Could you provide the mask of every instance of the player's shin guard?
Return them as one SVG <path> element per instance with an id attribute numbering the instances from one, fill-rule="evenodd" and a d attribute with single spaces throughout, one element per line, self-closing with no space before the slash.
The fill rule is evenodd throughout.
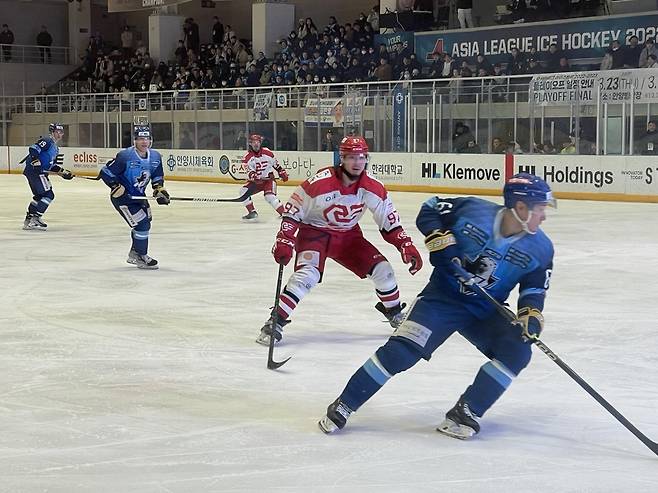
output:
<path id="1" fill-rule="evenodd" d="M 467 389 L 460 399 L 468 403 L 470 408 L 476 415 L 481 417 L 489 409 L 511 384 L 516 375 L 500 361 L 493 359 L 482 366 L 473 382 Z"/>
<path id="2" fill-rule="evenodd" d="M 315 267 L 308 265 L 304 265 L 293 273 L 289 279 L 280 296 L 279 313 L 279 317 L 283 320 L 289 319 L 292 313 L 301 301 L 320 280 L 320 273 Z"/>
<path id="3" fill-rule="evenodd" d="M 140 225 L 139 225 L 131 231 L 132 243 L 132 249 L 136 252 L 141 255 L 145 255 L 148 250 L 148 246 L 149 230 L 144 230 L 138 229 Z"/>
<path id="4" fill-rule="evenodd" d="M 400 305 L 399 291 L 394 273 L 392 268 L 388 261 L 382 261 L 375 265 L 368 277 L 373 281 L 376 291 L 378 297 L 385 308 L 390 309 Z"/>
<path id="5" fill-rule="evenodd" d="M 348 382 L 339 399 L 352 410 L 356 411 L 369 399 L 394 375 L 410 368 L 420 359 L 420 352 L 402 338 L 391 337 L 384 346 L 380 347 L 372 357 L 366 361 L 362 367 L 358 369 Z"/>
<path id="6" fill-rule="evenodd" d="M 267 193 L 264 196 L 265 200 L 269 203 L 272 208 L 274 209 L 281 215 L 283 214 L 284 210 L 283 206 L 281 202 L 275 194 Z"/>

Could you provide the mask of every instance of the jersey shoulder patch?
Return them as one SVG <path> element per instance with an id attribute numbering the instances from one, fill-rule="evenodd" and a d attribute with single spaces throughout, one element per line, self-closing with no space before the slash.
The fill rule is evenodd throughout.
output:
<path id="1" fill-rule="evenodd" d="M 358 186 L 376 195 L 383 200 L 387 198 L 387 191 L 383 183 L 366 172 L 362 177 Z"/>
<path id="2" fill-rule="evenodd" d="M 320 170 L 312 177 L 302 183 L 302 188 L 309 196 L 313 197 L 323 193 L 326 193 L 333 190 L 338 189 L 339 185 L 337 181 L 333 167 L 329 167 Z"/>

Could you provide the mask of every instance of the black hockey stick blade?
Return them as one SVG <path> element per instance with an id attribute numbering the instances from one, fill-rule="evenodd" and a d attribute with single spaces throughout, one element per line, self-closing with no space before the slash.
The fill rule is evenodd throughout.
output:
<path id="1" fill-rule="evenodd" d="M 274 306 L 272 314 L 272 323 L 273 327 L 276 326 L 278 319 L 278 311 L 284 268 L 284 264 L 279 264 L 276 290 Z M 270 337 L 268 349 L 268 355 L 267 368 L 273 370 L 278 369 L 291 359 L 291 356 L 279 362 L 273 360 L 275 340 L 274 333 L 274 328 L 272 328 L 272 333 Z"/>
<path id="2" fill-rule="evenodd" d="M 624 416 L 570 367 L 557 355 L 539 339 L 538 339 L 532 342 L 550 359 L 555 363 L 591 396 L 619 422 L 655 454 L 658 455 L 658 444 L 650 439 L 638 429 Z M 518 322 L 516 315 L 490 295 L 487 291 L 477 284 L 474 283 L 467 285 L 476 293 L 487 300 L 507 320 L 511 323 Z"/>
<path id="3" fill-rule="evenodd" d="M 242 202 L 248 198 L 251 194 L 251 191 L 248 191 L 239 197 L 223 199 L 224 198 L 213 198 L 191 197 L 177 197 L 173 196 L 169 198 L 172 201 L 179 201 L 202 202 L 214 202 L 212 203 L 221 202 Z M 131 196 L 130 198 L 133 200 L 143 200 L 152 201 L 157 199 L 153 197 L 141 196 Z"/>

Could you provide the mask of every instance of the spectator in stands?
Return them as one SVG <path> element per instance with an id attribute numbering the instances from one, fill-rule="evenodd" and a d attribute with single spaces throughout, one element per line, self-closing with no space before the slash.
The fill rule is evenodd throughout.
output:
<path id="1" fill-rule="evenodd" d="M 568 72 L 572 71 L 569 61 L 565 56 L 564 56 L 560 58 L 559 63 L 558 72 Z"/>
<path id="2" fill-rule="evenodd" d="M 460 153 L 465 153 L 469 147 L 469 142 L 475 143 L 475 138 L 471 132 L 469 126 L 460 121 L 456 123 L 455 129 L 452 140 L 453 148 L 453 152 Z"/>
<path id="3" fill-rule="evenodd" d="M 576 146 L 575 143 L 575 134 L 571 133 L 569 136 L 569 140 L 566 141 L 562 143 L 562 148 L 560 152 L 560 154 L 576 154 L 577 152 Z"/>
<path id="4" fill-rule="evenodd" d="M 637 36 L 633 35 L 628 40 L 628 46 L 624 46 L 623 66 L 627 68 L 638 68 L 639 64 L 639 58 L 643 48 L 639 44 L 639 40 Z"/>
<path id="5" fill-rule="evenodd" d="M 380 5 L 376 3 L 371 9 L 366 19 L 366 21 L 370 24 L 372 28 L 375 32 L 379 32 L 379 23 Z"/>
<path id="6" fill-rule="evenodd" d="M 654 155 L 658 154 L 658 137 L 657 124 L 656 120 L 650 120 L 647 124 L 647 129 L 645 134 L 640 137 L 636 146 L 636 152 L 643 155 Z"/>
<path id="7" fill-rule="evenodd" d="M 482 54 L 478 54 L 476 58 L 476 62 L 475 67 L 479 75 L 482 69 L 484 71 L 484 75 L 491 75 L 493 72 L 493 67 L 490 61 Z"/>
<path id="8" fill-rule="evenodd" d="M 507 91 L 508 78 L 504 74 L 501 64 L 497 63 L 493 67 L 493 77 L 490 81 L 490 88 L 491 98 L 493 102 L 500 102 L 508 100 Z"/>
<path id="9" fill-rule="evenodd" d="M 647 68 L 647 62 L 649 55 L 653 54 L 654 55 L 658 55 L 658 50 L 655 45 L 654 38 L 646 38 L 645 45 L 640 54 L 638 64 L 640 68 Z"/>
<path id="10" fill-rule="evenodd" d="M 507 143 L 507 144 L 505 152 L 507 154 L 513 154 L 517 155 L 524 154 L 524 153 L 521 147 L 518 143 L 514 141 L 511 141 Z"/>
<path id="11" fill-rule="evenodd" d="M 462 29 L 475 27 L 472 16 L 472 10 L 473 4 L 472 0 L 457 0 L 457 13 L 459 22 Z"/>
<path id="12" fill-rule="evenodd" d="M 613 57 L 611 53 L 607 51 L 604 55 L 604 56 L 600 65 L 600 70 L 605 71 L 603 70 L 608 70 L 612 69 L 613 61 Z"/>
<path id="13" fill-rule="evenodd" d="M 392 79 L 393 71 L 391 66 L 386 58 L 380 58 L 380 65 L 375 69 L 374 74 L 375 80 L 380 81 L 386 81 Z"/>
<path id="14" fill-rule="evenodd" d="M 334 151 L 338 150 L 338 145 L 337 140 L 334 135 L 333 130 L 329 129 L 326 133 L 322 145 L 322 151 Z"/>
<path id="15" fill-rule="evenodd" d="M 526 71 L 527 74 L 534 75 L 544 73 L 544 69 L 540 66 L 537 59 L 535 58 L 529 58 L 528 61 L 528 65 Z"/>
<path id="16" fill-rule="evenodd" d="M 217 16 L 213 16 L 213 24 L 211 34 L 211 40 L 213 44 L 218 45 L 223 42 L 224 34 L 224 27 Z"/>
<path id="17" fill-rule="evenodd" d="M 542 145 L 541 152 L 543 154 L 547 154 L 551 155 L 556 153 L 555 147 L 554 147 L 552 143 L 548 142 Z"/>
<path id="18" fill-rule="evenodd" d="M 560 60 L 563 56 L 563 52 L 558 47 L 557 43 L 552 43 L 549 47 L 549 49 L 545 56 L 546 68 L 548 73 L 559 72 Z"/>
<path id="19" fill-rule="evenodd" d="M 128 58 L 132 55 L 133 39 L 133 34 L 129 26 L 125 25 L 122 34 L 121 32 L 121 37 L 122 49 L 124 58 Z"/>
<path id="20" fill-rule="evenodd" d="M 478 154 L 482 153 L 481 149 L 479 145 L 474 139 L 472 139 L 467 142 L 467 145 L 465 149 L 461 151 L 461 153 L 468 154 Z"/>
<path id="21" fill-rule="evenodd" d="M 187 51 L 184 44 L 184 40 L 178 40 L 178 46 L 174 53 L 176 60 L 177 65 L 182 66 L 187 66 L 188 60 Z"/>
<path id="22" fill-rule="evenodd" d="M 648 56 L 648 57 L 646 65 L 646 68 L 658 68 L 658 56 L 654 54 L 652 54 Z"/>
<path id="23" fill-rule="evenodd" d="M 190 132 L 187 130 L 182 130 L 182 135 L 180 139 L 180 144 L 179 144 L 181 149 L 192 149 L 194 148 L 194 144 L 190 136 Z"/>
<path id="24" fill-rule="evenodd" d="M 623 67 L 624 61 L 624 53 L 621 47 L 620 41 L 616 39 L 612 41 L 610 46 L 607 52 L 612 56 L 612 69 L 618 69 Z"/>
<path id="25" fill-rule="evenodd" d="M 184 26 L 184 35 L 188 50 L 192 50 L 195 54 L 199 52 L 200 44 L 199 27 L 192 17 L 185 19 Z"/>
<path id="26" fill-rule="evenodd" d="M 12 45 L 14 42 L 14 34 L 9 28 L 7 24 L 2 24 L 2 30 L 0 33 L 0 45 L 5 45 L 0 47 L 0 54 L 2 55 L 2 59 L 6 62 L 10 62 L 12 59 L 12 47 L 7 45 Z"/>
<path id="27" fill-rule="evenodd" d="M 498 154 L 504 154 L 506 149 L 506 146 L 502 140 L 498 137 L 494 137 L 492 140 L 491 149 L 491 153 Z"/>
<path id="28" fill-rule="evenodd" d="M 43 63 L 51 63 L 52 59 L 51 51 L 50 47 L 53 43 L 53 39 L 48 31 L 46 26 L 42 24 L 41 30 L 37 36 L 36 40 L 36 44 L 42 48 L 39 48 L 41 61 Z"/>
<path id="29" fill-rule="evenodd" d="M 507 73 L 511 75 L 520 75 L 526 73 L 526 62 L 524 54 L 519 50 L 515 47 L 511 49 L 511 51 L 507 63 Z"/>

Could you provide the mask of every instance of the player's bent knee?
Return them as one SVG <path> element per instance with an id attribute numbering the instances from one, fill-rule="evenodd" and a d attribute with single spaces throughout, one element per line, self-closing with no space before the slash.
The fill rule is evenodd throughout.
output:
<path id="1" fill-rule="evenodd" d="M 303 265 L 292 274 L 286 285 L 286 289 L 300 298 L 306 295 L 320 280 L 320 273 L 317 268 L 310 265 Z"/>
<path id="2" fill-rule="evenodd" d="M 498 355 L 494 358 L 501 363 L 515 375 L 519 375 L 523 369 L 527 367 L 531 359 L 532 353 L 530 344 L 523 344 L 518 350 L 513 353 L 502 355 Z"/>
<path id="3" fill-rule="evenodd" d="M 396 288 L 397 284 L 394 272 L 391 265 L 388 261 L 383 261 L 376 264 L 368 276 L 374 283 L 377 289 L 381 291 L 385 291 Z"/>
<path id="4" fill-rule="evenodd" d="M 420 349 L 413 343 L 402 338 L 396 337 L 391 337 L 384 345 L 377 350 L 375 354 L 382 366 L 390 375 L 394 375 L 410 368 L 416 364 L 422 357 Z"/>
<path id="5" fill-rule="evenodd" d="M 42 199 L 45 198 L 50 200 L 50 201 L 54 200 L 55 196 L 54 192 L 51 190 L 49 190 L 42 194 Z"/>

